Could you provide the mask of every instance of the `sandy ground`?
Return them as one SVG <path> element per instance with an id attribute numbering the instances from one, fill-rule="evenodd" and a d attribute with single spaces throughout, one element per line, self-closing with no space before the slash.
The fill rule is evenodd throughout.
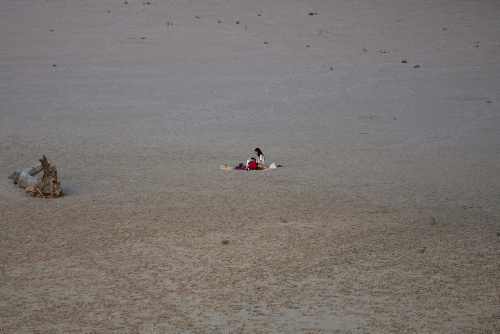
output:
<path id="1" fill-rule="evenodd" d="M 455 0 L 257 1 L 187 0 L 155 1 L 43 0 L 5 1 L 0 1 L 0 333 L 126 333 L 251 333 L 399 333 L 403 332 L 494 333 L 500 332 L 500 210 L 500 2 Z M 44 153 L 57 168 L 65 197 L 50 200 L 34 199 L 6 179 L 14 170 L 34 164 Z M 226 163 L 232 167 L 252 156 L 255 147 L 261 147 L 268 161 L 285 166 L 273 172 L 220 171 L 216 168 Z"/>

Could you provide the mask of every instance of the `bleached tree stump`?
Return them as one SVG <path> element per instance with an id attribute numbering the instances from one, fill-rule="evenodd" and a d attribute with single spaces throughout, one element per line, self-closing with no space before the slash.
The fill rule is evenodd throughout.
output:
<path id="1" fill-rule="evenodd" d="M 22 188 L 24 188 L 27 193 L 34 193 L 35 197 L 52 197 L 54 198 L 62 196 L 62 191 L 60 187 L 60 182 L 57 181 L 57 171 L 55 167 L 50 165 L 44 155 L 40 162 L 31 167 L 18 169 L 8 178 L 14 180 L 14 184 L 18 184 Z M 35 175 L 43 170 L 43 176 Z"/>

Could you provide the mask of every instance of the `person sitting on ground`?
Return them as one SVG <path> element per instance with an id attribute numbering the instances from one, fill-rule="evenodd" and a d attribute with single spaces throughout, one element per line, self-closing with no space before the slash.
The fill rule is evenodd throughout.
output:
<path id="1" fill-rule="evenodd" d="M 260 148 L 256 148 L 255 151 L 255 156 L 257 164 L 260 164 L 265 165 L 265 158 Z"/>
<path id="2" fill-rule="evenodd" d="M 263 165 L 256 162 L 256 160 L 253 156 L 248 163 L 248 170 L 261 170 L 272 171 L 275 169 L 270 169 Z"/>
<path id="3" fill-rule="evenodd" d="M 257 170 L 257 164 L 255 160 L 255 158 L 251 158 L 249 162 L 248 163 L 248 169 L 246 170 Z"/>
<path id="4" fill-rule="evenodd" d="M 265 164 L 265 158 L 260 148 L 256 148 L 255 151 L 255 155 L 254 153 L 255 160 L 258 166 L 260 164 L 264 166 Z M 249 163 L 251 159 L 248 159 L 247 162 L 247 167 Z"/>

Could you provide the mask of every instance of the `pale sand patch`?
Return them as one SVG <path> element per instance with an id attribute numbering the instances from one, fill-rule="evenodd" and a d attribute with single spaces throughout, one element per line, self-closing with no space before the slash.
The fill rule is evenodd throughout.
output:
<path id="1" fill-rule="evenodd" d="M 355 332 L 495 332 L 500 330 L 499 282 L 500 278 L 500 185 L 499 32 L 499 4 L 493 1 L 308 1 L 202 1 L 112 2 L 87 1 L 5 1 L 0 4 L 0 94 L 0 177 L 1 332 Z M 57 168 L 65 197 L 54 200 L 34 200 L 6 179 L 16 169 L 34 164 L 44 153 Z M 255 147 L 263 149 L 267 160 L 285 166 L 272 173 L 217 170 L 221 164 L 236 165 L 252 155 Z"/>

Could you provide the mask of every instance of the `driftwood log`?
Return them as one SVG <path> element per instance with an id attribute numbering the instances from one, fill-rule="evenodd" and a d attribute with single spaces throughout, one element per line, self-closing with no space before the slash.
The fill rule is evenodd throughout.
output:
<path id="1" fill-rule="evenodd" d="M 37 164 L 31 167 L 18 169 L 8 178 L 14 180 L 14 184 L 18 184 L 22 188 L 24 188 L 27 193 L 33 193 L 37 197 L 51 197 L 55 198 L 63 195 L 62 191 L 60 187 L 60 182 L 57 181 L 57 169 L 49 164 L 45 155 Z M 43 176 L 36 175 L 43 170 Z"/>

